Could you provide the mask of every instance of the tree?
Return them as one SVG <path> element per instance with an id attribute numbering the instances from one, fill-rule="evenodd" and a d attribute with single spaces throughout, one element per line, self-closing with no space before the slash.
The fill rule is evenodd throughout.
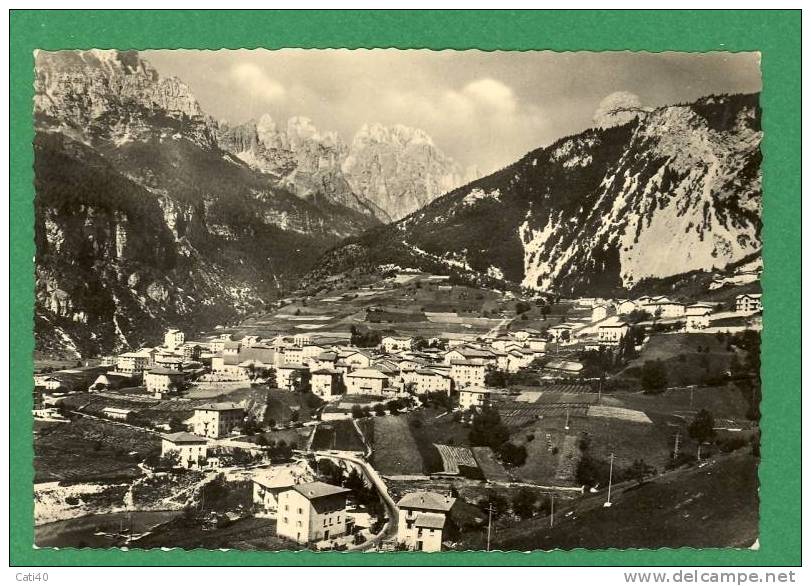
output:
<path id="1" fill-rule="evenodd" d="M 375 415 L 380 416 L 385 416 L 386 414 L 386 410 L 385 406 L 381 403 L 378 403 L 374 405 L 374 409 Z"/>
<path id="2" fill-rule="evenodd" d="M 342 486 L 344 479 L 344 474 L 342 469 L 331 460 L 323 458 L 317 461 L 318 473 L 328 483 L 337 486 Z"/>
<path id="3" fill-rule="evenodd" d="M 642 368 L 641 377 L 641 385 L 646 393 L 653 393 L 662 391 L 668 385 L 668 379 L 666 367 L 659 359 L 654 361 L 645 361 Z"/>
<path id="4" fill-rule="evenodd" d="M 499 493 L 493 490 L 488 490 L 487 495 L 478 501 L 478 505 L 482 510 L 487 511 L 492 507 L 492 515 L 494 519 L 497 519 L 509 510 L 509 503 L 506 498 Z"/>
<path id="5" fill-rule="evenodd" d="M 157 463 L 157 468 L 161 470 L 171 470 L 180 466 L 181 461 L 180 454 L 177 450 L 170 450 L 160 456 L 160 457 Z"/>
<path id="6" fill-rule="evenodd" d="M 174 433 L 183 431 L 187 431 L 187 427 L 178 416 L 172 416 L 169 421 L 169 425 L 170 431 Z"/>
<path id="7" fill-rule="evenodd" d="M 508 439 L 509 435 L 508 431 L 501 421 L 499 413 L 495 408 L 488 406 L 484 406 L 473 418 L 473 422 L 469 437 L 471 444 L 475 446 L 488 446 L 496 450 Z"/>
<path id="8" fill-rule="evenodd" d="M 503 371 L 497 370 L 491 370 L 485 373 L 485 385 L 489 387 L 505 388 L 507 385 L 507 375 Z"/>
<path id="9" fill-rule="evenodd" d="M 512 511 L 518 516 L 523 519 L 531 518 L 536 512 L 537 497 L 534 492 L 527 488 L 520 489 L 512 499 Z"/>
<path id="10" fill-rule="evenodd" d="M 523 314 L 531 310 L 531 306 L 529 303 L 522 301 L 518 301 L 515 305 L 516 314 Z"/>
<path id="11" fill-rule="evenodd" d="M 637 481 L 638 485 L 643 483 L 644 479 L 655 474 L 656 473 L 656 469 L 649 465 L 642 459 L 637 459 L 629 469 L 625 473 L 626 477 Z"/>
<path id="12" fill-rule="evenodd" d="M 351 413 L 353 418 L 357 419 L 361 418 L 365 415 L 364 414 L 363 410 L 360 405 L 356 404 L 352 406 Z"/>
<path id="13" fill-rule="evenodd" d="M 690 436 L 699 443 L 704 443 L 712 440 L 716 435 L 714 428 L 714 417 L 709 411 L 703 409 L 698 412 L 688 428 L 688 432 Z"/>
<path id="14" fill-rule="evenodd" d="M 500 447 L 500 455 L 503 462 L 509 466 L 516 467 L 522 466 L 526 461 L 527 451 L 524 445 L 517 445 L 510 442 L 505 442 Z"/>

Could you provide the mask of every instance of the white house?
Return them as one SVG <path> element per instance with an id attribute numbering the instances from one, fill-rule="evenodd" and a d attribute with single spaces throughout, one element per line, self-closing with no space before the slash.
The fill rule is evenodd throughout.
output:
<path id="1" fill-rule="evenodd" d="M 165 456 L 173 452 L 178 454 L 180 466 L 186 468 L 196 468 L 204 465 L 207 459 L 207 439 L 187 432 L 179 432 L 162 436 L 161 456 Z"/>
<path id="2" fill-rule="evenodd" d="M 129 415 L 134 410 L 128 409 L 119 408 L 111 407 L 106 407 L 101 410 L 102 415 L 110 419 L 117 420 L 126 420 Z"/>
<path id="3" fill-rule="evenodd" d="M 126 374 L 133 375 L 141 374 L 149 366 L 150 356 L 147 352 L 140 351 L 138 352 L 130 352 L 124 353 L 118 356 L 116 367 L 116 371 Z"/>
<path id="4" fill-rule="evenodd" d="M 715 307 L 711 304 L 698 302 L 685 306 L 685 316 L 693 316 L 708 315 L 712 313 Z"/>
<path id="5" fill-rule="evenodd" d="M 387 336 L 382 338 L 381 342 L 381 346 L 386 353 L 391 353 L 410 350 L 412 348 L 413 338 L 409 337 L 401 337 Z"/>
<path id="6" fill-rule="evenodd" d="M 693 315 L 687 315 L 685 327 L 686 331 L 690 332 L 694 332 L 703 330 L 709 327 L 709 314 L 697 315 Z"/>
<path id="7" fill-rule="evenodd" d="M 614 320 L 609 323 L 601 324 L 598 328 L 598 338 L 601 343 L 616 345 L 625 337 L 630 329 L 629 325 L 623 322 Z"/>
<path id="8" fill-rule="evenodd" d="M 359 369 L 365 369 L 370 367 L 372 362 L 371 356 L 367 353 L 362 351 L 352 350 L 342 356 L 342 360 L 350 370 Z"/>
<path id="9" fill-rule="evenodd" d="M 591 322 L 595 322 L 602 321 L 606 319 L 611 315 L 615 314 L 615 310 L 613 306 L 609 304 L 602 304 L 593 307 L 591 317 Z"/>
<path id="10" fill-rule="evenodd" d="M 548 329 L 547 334 L 550 340 L 556 342 L 561 342 L 570 341 L 573 336 L 573 326 L 569 324 L 558 324 Z"/>
<path id="11" fill-rule="evenodd" d="M 381 371 L 370 368 L 363 368 L 344 375 L 344 380 L 347 394 L 356 394 L 383 395 L 388 387 L 389 383 L 389 377 Z"/>
<path id="12" fill-rule="evenodd" d="M 195 407 L 194 415 L 192 419 L 192 427 L 195 434 L 215 439 L 229 435 L 233 430 L 242 425 L 245 415 L 243 407 L 236 403 L 210 403 Z"/>
<path id="13" fill-rule="evenodd" d="M 184 373 L 180 371 L 162 367 L 156 367 L 145 372 L 144 377 L 144 382 L 148 393 L 152 394 L 155 398 L 162 398 L 172 393 L 179 391 L 184 379 Z"/>
<path id="14" fill-rule="evenodd" d="M 177 329 L 168 329 L 164 335 L 164 345 L 165 347 L 173 350 L 179 348 L 184 344 L 185 340 L 185 333 Z"/>
<path id="15" fill-rule="evenodd" d="M 346 497 L 350 490 L 317 481 L 295 485 L 279 493 L 277 511 L 277 534 L 301 544 L 315 543 L 343 536 L 347 534 Z"/>
<path id="16" fill-rule="evenodd" d="M 762 310 L 762 302 L 761 300 L 762 294 L 743 294 L 736 297 L 736 312 L 746 313 L 760 311 Z"/>
<path id="17" fill-rule="evenodd" d="M 296 333 L 293 337 L 293 344 L 299 347 L 303 347 L 305 345 L 310 343 L 311 337 L 309 334 L 301 333 Z"/>
<path id="18" fill-rule="evenodd" d="M 447 523 L 447 518 L 456 500 L 452 497 L 430 492 L 417 492 L 405 495 L 398 503 L 399 515 L 397 541 L 405 545 L 411 550 L 429 552 L 439 552 L 442 548 L 443 536 Z"/>
<path id="19" fill-rule="evenodd" d="M 625 315 L 629 314 L 638 309 L 637 303 L 632 300 L 623 300 L 618 303 L 617 308 L 617 313 L 621 315 Z"/>
<path id="20" fill-rule="evenodd" d="M 453 360 L 451 363 L 450 375 L 454 383 L 457 390 L 473 386 L 483 386 L 485 378 L 486 366 L 482 360 Z"/>
<path id="21" fill-rule="evenodd" d="M 253 485 L 253 502 L 258 514 L 269 514 L 275 516 L 278 508 L 278 498 L 281 492 L 289 489 L 298 484 L 312 482 L 316 477 L 305 461 L 278 466 L 274 466 L 256 471 L 252 479 Z"/>
<path id="22" fill-rule="evenodd" d="M 279 389 L 290 390 L 294 390 L 298 375 L 309 370 L 308 367 L 302 364 L 293 363 L 287 364 L 287 363 L 276 368 L 276 384 Z"/>
<path id="23" fill-rule="evenodd" d="M 333 369 L 324 368 L 311 371 L 311 389 L 312 393 L 327 401 L 333 397 L 342 394 L 342 372 Z"/>
<path id="24" fill-rule="evenodd" d="M 472 408 L 479 408 L 491 404 L 492 397 L 501 393 L 494 389 L 486 388 L 482 386 L 470 386 L 459 391 L 459 407 L 462 411 Z"/>
<path id="25" fill-rule="evenodd" d="M 419 369 L 414 371 L 411 381 L 414 385 L 414 392 L 417 394 L 423 394 L 431 392 L 443 392 L 450 395 L 452 388 L 452 379 L 449 374 L 427 369 Z"/>

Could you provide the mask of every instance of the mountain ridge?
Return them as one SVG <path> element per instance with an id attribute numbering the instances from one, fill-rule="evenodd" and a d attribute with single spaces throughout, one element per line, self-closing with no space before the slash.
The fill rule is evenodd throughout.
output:
<path id="1" fill-rule="evenodd" d="M 370 231 L 328 251 L 304 280 L 305 284 L 327 274 L 349 270 L 355 265 L 369 267 L 391 264 L 454 274 L 482 282 L 506 282 L 529 289 L 554 290 L 563 294 L 622 294 L 644 280 L 663 278 L 692 271 L 721 269 L 760 250 L 761 208 L 759 95 L 708 96 L 690 104 L 667 106 L 636 115 L 631 121 L 610 128 L 592 128 L 535 150 L 505 168 L 444 195 L 395 224 Z"/>

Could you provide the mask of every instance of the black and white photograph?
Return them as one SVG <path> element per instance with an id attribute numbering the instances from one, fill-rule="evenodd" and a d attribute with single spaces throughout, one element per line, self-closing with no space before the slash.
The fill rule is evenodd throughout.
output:
<path id="1" fill-rule="evenodd" d="M 762 314 L 761 55 L 756 52 L 584 52 L 372 49 L 105 50 L 35 51 L 33 118 L 35 281 L 33 413 L 35 547 L 383 552 L 514 551 L 593 549 L 758 548 Z"/>

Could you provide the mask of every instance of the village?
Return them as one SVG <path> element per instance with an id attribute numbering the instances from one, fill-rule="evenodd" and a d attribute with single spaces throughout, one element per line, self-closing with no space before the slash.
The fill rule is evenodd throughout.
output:
<path id="1" fill-rule="evenodd" d="M 761 295 L 753 290 L 691 299 L 644 295 L 634 299 L 568 299 L 454 283 L 447 277 L 389 268 L 362 281 L 345 279 L 283 299 L 269 312 L 189 338 L 181 329 L 168 329 L 159 345 L 127 349 L 115 355 L 81 359 L 72 368 L 40 367 L 34 377 L 37 520 L 43 528 L 101 514 L 129 513 L 130 527 L 118 517 L 119 529 L 85 525 L 86 544 L 162 547 L 161 535 L 187 535 L 189 548 L 209 545 L 219 532 L 244 536 L 247 549 L 287 548 L 439 551 L 447 549 L 489 549 L 502 535 L 521 534 L 522 523 L 534 523 L 535 533 L 552 531 L 627 498 L 630 507 L 634 488 L 647 482 L 649 491 L 675 482 L 706 467 L 749 466 L 745 455 L 757 451 L 759 388 L 754 365 L 761 325 Z M 132 511 L 174 511 L 138 532 L 131 525 Z M 95 462 L 82 462 L 81 450 L 91 451 Z"/>

